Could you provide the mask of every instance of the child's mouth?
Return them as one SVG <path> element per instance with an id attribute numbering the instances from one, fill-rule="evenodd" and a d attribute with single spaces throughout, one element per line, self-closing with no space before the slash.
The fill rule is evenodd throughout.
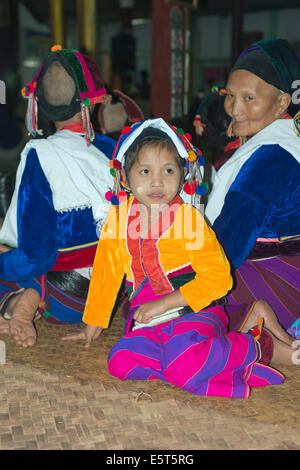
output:
<path id="1" fill-rule="evenodd" d="M 161 193 L 151 193 L 150 195 L 149 193 L 149 198 L 154 199 L 159 199 L 163 198 L 164 195 Z"/>

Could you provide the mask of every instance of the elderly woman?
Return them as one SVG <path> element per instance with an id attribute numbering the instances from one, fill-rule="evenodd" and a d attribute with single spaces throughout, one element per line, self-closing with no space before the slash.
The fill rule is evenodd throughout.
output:
<path id="1" fill-rule="evenodd" d="M 300 315 L 300 199 L 300 141 L 297 114 L 293 119 L 290 113 L 291 105 L 295 104 L 296 87 L 300 82 L 300 65 L 294 52 L 287 41 L 281 39 L 258 41 L 243 52 L 231 70 L 226 89 L 225 110 L 232 119 L 229 129 L 234 136 L 243 137 L 246 141 L 216 173 L 213 186 L 206 209 L 206 216 L 212 225 L 235 270 L 236 278 L 236 285 L 228 299 L 227 311 L 229 315 L 232 329 L 239 329 L 247 317 L 250 304 L 257 299 L 265 299 L 265 308 L 271 308 L 275 311 L 281 325 L 296 337 L 295 328 L 289 328 Z"/>

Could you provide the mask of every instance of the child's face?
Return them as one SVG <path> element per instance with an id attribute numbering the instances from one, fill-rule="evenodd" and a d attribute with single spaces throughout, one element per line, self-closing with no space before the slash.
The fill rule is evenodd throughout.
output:
<path id="1" fill-rule="evenodd" d="M 129 185 L 134 196 L 143 204 L 148 208 L 155 206 L 161 208 L 171 202 L 178 193 L 180 189 L 181 179 L 182 174 L 175 156 L 167 149 L 154 146 L 148 146 L 146 145 L 141 148 L 137 159 L 134 163 L 129 173 Z"/>

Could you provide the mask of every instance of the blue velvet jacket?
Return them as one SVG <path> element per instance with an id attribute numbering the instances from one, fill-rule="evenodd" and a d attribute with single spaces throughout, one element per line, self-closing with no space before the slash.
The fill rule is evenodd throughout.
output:
<path id="1" fill-rule="evenodd" d="M 235 268 L 240 267 L 248 257 L 258 238 L 277 238 L 299 236 L 300 232 L 300 165 L 292 155 L 280 146 L 276 145 L 264 145 L 254 152 L 241 169 L 226 196 L 222 211 L 213 224 L 213 228 L 229 259 Z"/>
<path id="2" fill-rule="evenodd" d="M 0 278 L 9 281 L 21 281 L 36 277 L 48 272 L 55 264 L 58 254 L 58 249 L 98 242 L 99 236 L 91 208 L 60 213 L 55 210 L 52 201 L 52 192 L 48 181 L 42 169 L 35 149 L 31 149 L 27 155 L 25 168 L 23 173 L 18 195 L 17 218 L 18 240 L 18 248 L 0 255 Z M 93 144 L 110 159 L 116 142 L 105 135 L 96 134 Z"/>

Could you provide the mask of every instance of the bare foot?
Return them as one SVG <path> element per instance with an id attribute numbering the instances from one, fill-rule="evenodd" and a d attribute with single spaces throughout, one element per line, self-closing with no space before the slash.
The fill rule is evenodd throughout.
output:
<path id="1" fill-rule="evenodd" d="M 12 292 L 7 298 L 5 308 L 5 313 L 7 316 L 7 318 L 4 318 L 1 314 L 0 317 L 0 334 L 10 334 L 9 321 L 10 317 L 11 318 L 14 307 L 22 292 L 23 294 L 24 290 L 25 289 L 20 289 L 20 290 L 16 292 Z"/>
<path id="2" fill-rule="evenodd" d="M 254 303 L 251 311 L 245 323 L 242 327 L 241 331 L 245 333 L 250 330 L 253 326 L 257 325 L 259 318 L 263 318 L 263 327 L 269 330 L 276 337 L 282 342 L 287 344 L 287 345 L 291 346 L 294 340 L 281 326 L 279 323 L 275 313 L 268 303 L 263 300 L 259 300 Z"/>
<path id="3" fill-rule="evenodd" d="M 293 348 L 286 343 L 280 340 L 273 335 L 271 331 L 267 331 L 271 336 L 273 340 L 274 349 L 273 356 L 271 360 L 271 364 L 278 365 L 291 366 L 295 365 L 300 366 L 299 354 L 299 350 Z"/>
<path id="4" fill-rule="evenodd" d="M 32 346 L 36 343 L 36 331 L 33 323 L 33 319 L 39 305 L 40 299 L 39 293 L 35 290 L 30 288 L 26 290 L 21 294 L 18 297 L 13 309 L 12 317 L 10 321 L 10 333 L 17 345 L 25 347 Z"/>

